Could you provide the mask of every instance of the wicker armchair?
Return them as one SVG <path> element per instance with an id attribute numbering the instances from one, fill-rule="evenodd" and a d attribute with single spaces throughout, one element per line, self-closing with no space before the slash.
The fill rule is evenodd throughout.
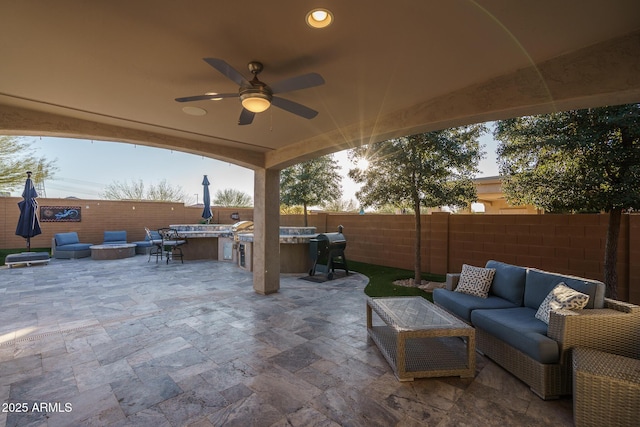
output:
<path id="1" fill-rule="evenodd" d="M 640 306 L 620 301 L 605 298 L 605 307 L 601 309 L 570 310 L 564 309 L 551 312 L 547 335 L 559 343 L 561 350 L 559 364 L 542 364 L 510 346 L 498 338 L 480 328 L 476 329 L 476 345 L 477 349 L 529 385 L 534 392 L 544 399 L 553 399 L 563 395 L 572 394 L 572 377 L 571 350 L 576 347 L 596 348 L 608 352 L 629 356 L 640 354 L 640 340 L 638 336 L 640 329 Z"/>
<path id="2" fill-rule="evenodd" d="M 640 419 L 640 360 L 588 348 L 577 347 L 572 350 L 574 418 L 576 427 L 589 426 L 627 426 L 636 425 Z"/>

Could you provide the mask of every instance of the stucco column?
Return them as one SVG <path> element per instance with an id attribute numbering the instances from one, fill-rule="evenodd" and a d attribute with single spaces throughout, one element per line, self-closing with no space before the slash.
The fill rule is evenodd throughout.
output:
<path id="1" fill-rule="evenodd" d="M 280 272 L 279 229 L 279 183 L 279 170 L 269 169 L 259 169 L 254 172 L 254 230 L 253 253 L 253 279 L 254 289 L 257 293 L 265 295 L 277 292 L 279 288 Z"/>

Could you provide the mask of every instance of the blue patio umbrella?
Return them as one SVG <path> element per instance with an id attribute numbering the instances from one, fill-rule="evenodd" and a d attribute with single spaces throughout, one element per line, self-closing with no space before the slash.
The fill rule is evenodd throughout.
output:
<path id="1" fill-rule="evenodd" d="M 18 203 L 20 214 L 18 223 L 15 234 L 26 239 L 27 251 L 30 251 L 30 238 L 42 234 L 37 215 L 37 209 L 38 205 L 36 199 L 38 195 L 34 187 L 31 177 L 32 172 L 28 171 L 27 174 L 27 178 L 22 196 L 23 200 Z"/>
<path id="2" fill-rule="evenodd" d="M 210 183 L 206 175 L 205 175 L 202 183 L 203 187 L 203 199 L 204 207 L 202 217 L 209 223 L 211 217 L 213 216 L 210 207 L 211 202 L 210 197 L 209 187 Z"/>

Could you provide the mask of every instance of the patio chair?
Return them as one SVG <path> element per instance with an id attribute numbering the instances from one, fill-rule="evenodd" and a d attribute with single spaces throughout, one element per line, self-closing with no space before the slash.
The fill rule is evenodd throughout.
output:
<path id="1" fill-rule="evenodd" d="M 147 236 L 146 242 L 149 245 L 148 250 L 149 255 L 148 262 L 149 262 L 152 256 L 156 256 L 156 263 L 158 262 L 158 258 L 162 259 L 163 255 L 162 236 L 157 232 L 151 231 L 149 228 L 145 227 L 145 231 Z"/>
<path id="2" fill-rule="evenodd" d="M 573 392 L 574 422 L 577 427 L 592 426 L 624 426 L 637 425 L 640 415 L 640 360 L 584 347 L 577 347 L 572 350 L 573 374 Z"/>
<path id="3" fill-rule="evenodd" d="M 170 228 L 157 229 L 162 238 L 161 247 L 161 259 L 163 250 L 166 257 L 166 263 L 168 264 L 170 260 L 179 258 L 183 264 L 183 254 L 181 246 L 187 243 L 187 240 L 181 237 L 178 233 L 176 229 Z M 156 257 L 156 263 L 157 261 L 157 255 Z"/>
<path id="4" fill-rule="evenodd" d="M 131 242 L 136 244 L 136 254 L 149 255 L 152 249 L 154 249 L 156 243 L 160 243 L 162 239 L 158 232 L 154 230 L 150 230 L 145 227 L 145 234 L 146 232 L 145 240 Z"/>

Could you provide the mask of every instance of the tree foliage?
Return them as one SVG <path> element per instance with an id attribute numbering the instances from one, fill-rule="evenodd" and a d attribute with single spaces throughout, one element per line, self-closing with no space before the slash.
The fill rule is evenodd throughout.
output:
<path id="1" fill-rule="evenodd" d="M 281 204 L 280 207 L 280 214 L 283 215 L 298 215 L 303 214 L 303 207 L 299 205 L 285 206 L 287 205 Z"/>
<path id="2" fill-rule="evenodd" d="M 173 186 L 165 180 L 160 181 L 157 185 L 151 184 L 146 190 L 144 182 L 141 179 L 137 181 L 125 182 L 116 181 L 106 186 L 101 195 L 104 199 L 113 200 L 146 200 L 157 201 L 182 202 L 186 199 L 186 195 L 183 189 L 179 186 Z"/>
<path id="3" fill-rule="evenodd" d="M 239 190 L 235 189 L 228 188 L 223 190 L 218 190 L 216 193 L 213 201 L 214 205 L 228 207 L 251 207 L 253 204 L 252 197 L 248 194 Z"/>
<path id="4" fill-rule="evenodd" d="M 529 203 L 551 212 L 604 211 L 610 213 L 605 252 L 605 280 L 609 297 L 617 298 L 617 274 L 616 270 L 617 246 L 622 210 L 640 208 L 640 104 L 625 105 L 569 111 L 507 120 L 498 123 L 494 135 L 500 142 L 498 153 L 501 158 L 500 173 L 504 176 L 503 187 L 508 201 L 516 203 Z"/>
<path id="5" fill-rule="evenodd" d="M 280 175 L 280 195 L 281 203 L 287 206 L 303 205 L 305 227 L 308 225 L 307 210 L 309 206 L 319 205 L 340 199 L 342 192 L 340 184 L 342 178 L 339 172 L 339 166 L 331 155 L 326 155 L 294 165 L 283 170 Z"/>
<path id="6" fill-rule="evenodd" d="M 415 283 L 421 283 L 421 257 L 420 252 L 421 238 L 420 207 L 455 206 L 466 206 L 476 199 L 476 194 L 472 179 L 477 172 L 478 163 L 483 154 L 478 139 L 487 130 L 482 124 L 461 127 L 398 138 L 353 149 L 350 154 L 352 160 L 366 159 L 369 167 L 350 169 L 349 175 L 355 182 L 363 185 L 356 195 L 359 201 L 365 206 L 373 206 L 379 208 L 389 204 L 402 208 L 410 208 L 414 211 L 416 229 L 415 256 Z"/>
<path id="7" fill-rule="evenodd" d="M 10 191 L 23 186 L 27 177 L 25 172 L 29 171 L 33 172 L 32 179 L 36 182 L 51 178 L 57 169 L 54 161 L 48 161 L 43 157 L 39 157 L 34 154 L 31 143 L 22 138 L 10 136 L 0 136 L 0 190 Z"/>
<path id="8" fill-rule="evenodd" d="M 358 205 L 356 201 L 352 199 L 346 200 L 341 198 L 336 200 L 327 202 L 322 204 L 322 208 L 326 211 L 333 212 L 357 212 L 359 209 Z"/>

